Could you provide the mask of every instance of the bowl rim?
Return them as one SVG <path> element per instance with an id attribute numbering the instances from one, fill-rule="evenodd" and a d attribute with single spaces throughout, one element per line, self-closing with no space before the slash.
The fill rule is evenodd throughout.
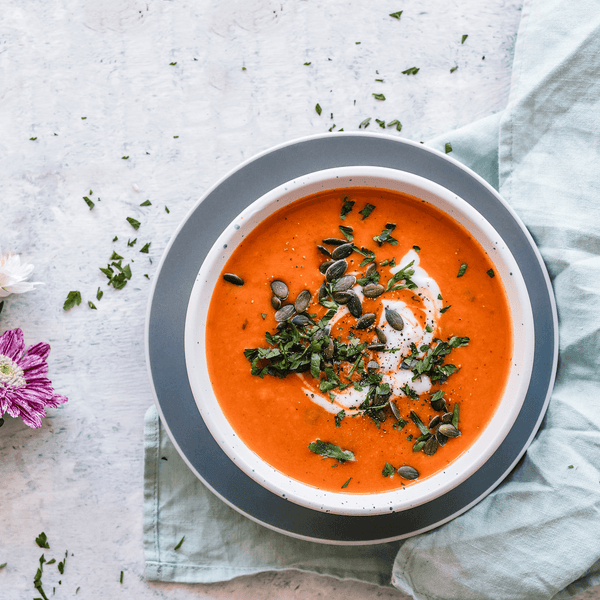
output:
<path id="1" fill-rule="evenodd" d="M 351 166 L 312 172 L 284 183 L 267 192 L 243 210 L 221 234 L 211 248 L 200 268 L 191 293 L 185 323 L 185 354 L 187 371 L 196 404 L 211 434 L 225 453 L 248 475 L 272 492 L 301 505 L 312 509 L 346 515 L 381 514 L 390 510 L 401 511 L 427 502 L 446 493 L 470 477 L 498 448 L 513 425 L 527 392 L 533 364 L 534 331 L 532 310 L 526 286 L 516 260 L 500 236 L 475 208 L 454 193 L 440 185 L 418 175 L 387 167 Z M 243 444 L 222 414 L 203 403 L 203 394 L 208 393 L 198 382 L 197 356 L 198 338 L 191 333 L 198 330 L 198 323 L 206 279 L 214 265 L 222 261 L 216 272 L 218 277 L 226 260 L 237 245 L 232 242 L 250 227 L 252 220 L 270 207 L 275 211 L 283 206 L 281 198 L 289 198 L 285 203 L 307 196 L 315 191 L 303 191 L 312 187 L 336 182 L 336 187 L 362 187 L 373 183 L 358 184 L 348 178 L 362 178 L 380 178 L 404 186 L 412 186 L 442 199 L 457 210 L 457 214 L 472 219 L 496 241 L 501 255 L 509 263 L 517 289 L 517 295 L 523 307 L 523 322 L 527 321 L 523 360 L 523 371 L 518 388 L 519 401 L 511 403 L 500 428 L 487 444 L 482 442 L 483 434 L 465 452 L 452 462 L 449 468 L 402 490 L 407 493 L 399 494 L 397 490 L 375 494 L 352 494 L 322 491 L 287 477 L 266 463 Z M 218 406 L 218 402 L 212 393 L 210 400 Z M 502 280 L 506 288 L 508 283 L 503 276 Z M 230 251 L 222 251 L 225 244 Z M 457 473 L 445 475 L 458 469 Z M 208 301 L 203 308 L 208 309 Z"/>

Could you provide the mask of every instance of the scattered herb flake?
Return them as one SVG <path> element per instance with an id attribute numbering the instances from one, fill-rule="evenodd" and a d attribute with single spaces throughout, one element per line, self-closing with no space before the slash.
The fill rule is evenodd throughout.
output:
<path id="1" fill-rule="evenodd" d="M 341 487 L 341 489 L 343 489 L 347 487 L 350 482 L 352 478 L 351 476 Z"/>
<path id="2" fill-rule="evenodd" d="M 384 101 L 386 100 L 385 95 L 381 93 L 372 93 L 373 97 L 377 100 Z"/>
<path id="3" fill-rule="evenodd" d="M 172 62 L 168 64 L 171 66 L 173 66 L 177 64 L 177 62 Z"/>
<path id="4" fill-rule="evenodd" d="M 165 213 L 166 211 L 168 215 L 170 212 L 170 211 L 166 205 L 165 207 Z"/>
<path id="5" fill-rule="evenodd" d="M 77 305 L 80 305 L 82 300 L 81 293 L 78 291 L 70 291 L 67 296 L 67 298 L 63 304 L 63 308 L 65 311 L 70 309 Z M 47 546 L 39 546 L 45 548 L 49 546 Z M 41 533 L 44 537 L 45 539 L 45 534 Z M 38 541 L 36 538 L 36 542 Z"/>
<path id="6" fill-rule="evenodd" d="M 5 568 L 7 565 L 7 563 L 4 563 L 0 565 L 0 569 Z"/>
<path id="7" fill-rule="evenodd" d="M 384 477 L 388 477 L 392 478 L 394 476 L 395 472 L 395 468 L 390 463 L 386 462 L 384 467 L 382 471 L 382 476 Z"/>
<path id="8" fill-rule="evenodd" d="M 151 202 L 149 199 L 140 204 L 141 207 L 148 206 L 152 205 L 151 204 Z"/>
<path id="9" fill-rule="evenodd" d="M 179 549 L 183 543 L 185 539 L 185 534 L 174 548 L 175 551 Z"/>
<path id="10" fill-rule="evenodd" d="M 97 308 L 93 303 L 92 301 L 88 301 L 88 305 L 90 309 L 98 310 L 97 309 Z"/>
<path id="11" fill-rule="evenodd" d="M 451 152 L 452 152 L 452 147 L 450 142 L 447 142 L 445 145 L 445 153 L 447 154 Z"/>
<path id="12" fill-rule="evenodd" d="M 145 244 L 141 250 L 139 251 L 142 253 L 148 253 L 151 243 L 150 241 L 149 243 Z"/>
<path id="13" fill-rule="evenodd" d="M 365 129 L 369 126 L 371 119 L 371 117 L 369 117 L 362 121 L 359 126 L 359 129 L 363 128 Z"/>
<path id="14" fill-rule="evenodd" d="M 317 103 L 315 106 L 315 109 L 318 115 L 320 116 L 322 114 L 322 110 L 321 106 Z"/>
<path id="15" fill-rule="evenodd" d="M 343 204 L 341 210 L 340 219 L 344 220 L 348 214 L 352 211 L 355 202 L 349 199 L 349 197 L 344 197 L 343 200 Z"/>
<path id="16" fill-rule="evenodd" d="M 413 249 L 418 253 L 420 253 L 420 247 L 416 245 L 413 245 Z"/>
<path id="17" fill-rule="evenodd" d="M 464 43 L 468 37 L 468 34 L 463 34 L 461 40 L 461 44 L 465 44 Z"/>
<path id="18" fill-rule="evenodd" d="M 126 218 L 126 219 L 135 230 L 138 230 L 140 226 L 140 222 L 133 218 L 129 217 Z"/>
<path id="19" fill-rule="evenodd" d="M 375 120 L 379 125 L 381 128 L 385 128 L 385 121 L 381 120 L 376 118 Z"/>
<path id="20" fill-rule="evenodd" d="M 128 239 L 127 245 L 128 247 L 132 247 L 136 244 L 137 240 L 137 238 L 135 238 L 132 240 Z"/>
<path id="21" fill-rule="evenodd" d="M 114 250 L 109 260 L 114 261 L 112 260 L 117 261 L 122 259 L 124 258 L 117 253 Z"/>
<path id="22" fill-rule="evenodd" d="M 48 543 L 46 534 L 43 531 L 35 540 L 35 541 L 39 548 L 50 549 L 50 547 Z M 79 292 L 72 292 L 70 293 L 75 293 L 79 294 Z"/>
<path id="23" fill-rule="evenodd" d="M 344 418 L 346 415 L 345 410 L 342 409 L 342 410 L 337 413 L 334 418 L 335 420 L 336 428 L 338 428 L 341 426 L 341 422 Z"/>
<path id="24" fill-rule="evenodd" d="M 446 312 L 451 306 L 452 305 L 448 305 L 446 306 L 440 310 L 441 315 L 442 314 Z"/>
<path id="25" fill-rule="evenodd" d="M 66 561 L 60 561 L 57 566 L 59 571 L 61 575 L 64 574 L 65 562 Z"/>
<path id="26" fill-rule="evenodd" d="M 96 298 L 98 301 L 101 300 L 101 299 L 103 295 L 103 291 L 102 291 L 99 286 L 96 294 Z"/>
<path id="27" fill-rule="evenodd" d="M 174 135 L 173 137 L 174 139 L 178 139 L 180 137 L 178 135 Z"/>
<path id="28" fill-rule="evenodd" d="M 83 198 L 86 203 L 90 209 L 90 210 L 94 208 L 95 204 L 89 197 L 85 196 Z"/>
<path id="29" fill-rule="evenodd" d="M 401 16 L 401 15 L 403 12 L 404 11 L 400 11 L 393 13 L 389 14 L 389 16 L 398 20 L 400 20 Z"/>
<path id="30" fill-rule="evenodd" d="M 31 140 L 29 141 L 33 141 L 37 140 L 37 137 L 33 137 L 29 138 Z"/>
<path id="31" fill-rule="evenodd" d="M 339 228 L 341 232 L 345 238 L 348 242 L 352 242 L 354 239 L 353 233 L 353 229 L 352 227 L 344 226 L 340 225 Z"/>
<path id="32" fill-rule="evenodd" d="M 412 75 L 416 75 L 420 69 L 421 68 L 413 67 L 401 72 L 403 73 L 401 74 Z"/>
<path id="33" fill-rule="evenodd" d="M 129 159 L 129 156 L 123 156 L 121 157 L 124 161 L 125 160 Z"/>
<path id="34" fill-rule="evenodd" d="M 456 65 L 450 69 L 450 73 L 451 73 L 455 72 L 458 68 L 458 65 Z"/>
<path id="35" fill-rule="evenodd" d="M 328 442 L 324 442 L 318 439 L 314 442 L 310 443 L 308 447 L 311 452 L 318 454 L 326 458 L 334 458 L 341 462 L 350 461 L 355 461 L 355 456 L 350 450 L 342 450 L 340 447 Z"/>
<path id="36" fill-rule="evenodd" d="M 493 278 L 495 277 L 495 273 L 493 269 L 490 269 L 486 272 L 489 277 Z"/>
<path id="37" fill-rule="evenodd" d="M 311 65 L 311 62 L 306 62 L 305 61 L 304 66 L 308 66 Z"/>
<path id="38" fill-rule="evenodd" d="M 376 207 L 373 205 L 369 203 L 367 203 L 365 207 L 358 213 L 362 215 L 361 220 L 363 220 L 367 218 L 372 212 Z"/>
<path id="39" fill-rule="evenodd" d="M 120 581 L 121 585 L 123 583 L 124 573 L 122 570 L 120 573 Z"/>
<path id="40" fill-rule="evenodd" d="M 460 267 L 458 272 L 457 277 L 458 278 L 462 277 L 466 271 L 468 266 L 466 263 L 462 263 Z"/>
<path id="41" fill-rule="evenodd" d="M 456 428 L 458 429 L 459 417 L 459 404 L 455 402 L 453 410 L 452 425 Z"/>
<path id="42" fill-rule="evenodd" d="M 388 127 L 396 126 L 397 131 L 401 131 L 402 129 L 402 125 L 399 120 L 396 119 L 388 123 L 387 126 Z"/>

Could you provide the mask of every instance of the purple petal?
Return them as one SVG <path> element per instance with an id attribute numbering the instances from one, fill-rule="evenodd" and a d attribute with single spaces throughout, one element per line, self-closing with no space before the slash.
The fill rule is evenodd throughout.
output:
<path id="1" fill-rule="evenodd" d="M 51 349 L 50 345 L 46 343 L 41 342 L 37 344 L 32 346 L 27 349 L 27 357 L 36 356 L 40 357 L 42 360 L 46 360 L 49 354 Z"/>
<path id="2" fill-rule="evenodd" d="M 6 331 L 0 338 L 0 354 L 8 357 L 16 361 L 22 356 L 25 349 L 25 346 L 23 338 L 23 331 L 18 327 L 17 329 Z"/>

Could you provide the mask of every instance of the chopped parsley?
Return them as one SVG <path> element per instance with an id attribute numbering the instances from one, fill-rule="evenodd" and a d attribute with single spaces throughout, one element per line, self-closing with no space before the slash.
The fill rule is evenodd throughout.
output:
<path id="1" fill-rule="evenodd" d="M 350 450 L 342 450 L 340 447 L 328 442 L 324 442 L 318 439 L 316 441 L 309 444 L 308 449 L 312 452 L 320 455 L 326 458 L 333 458 L 342 464 L 347 461 L 355 461 L 355 456 Z"/>
<path id="2" fill-rule="evenodd" d="M 177 64 L 177 62 L 172 62 L 168 64 L 171 66 L 173 66 Z"/>
<path id="3" fill-rule="evenodd" d="M 376 207 L 373 205 L 369 203 L 367 203 L 364 208 L 360 211 L 359 210 L 359 214 L 361 214 L 361 220 L 363 220 L 367 218 L 372 212 Z"/>
<path id="4" fill-rule="evenodd" d="M 397 131 L 401 131 L 402 129 L 402 125 L 399 120 L 396 119 L 388 123 L 387 126 L 388 127 L 396 126 Z"/>
<path id="5" fill-rule="evenodd" d="M 65 311 L 70 309 L 77 305 L 80 305 L 82 300 L 81 293 L 78 291 L 70 291 L 67 296 L 67 298 L 63 304 L 63 308 Z M 45 539 L 45 534 L 41 533 L 39 540 L 43 535 Z M 49 546 L 39 546 L 44 548 Z M 36 538 L 36 542 L 38 541 Z"/>
<path id="6" fill-rule="evenodd" d="M 149 243 L 145 244 L 141 250 L 139 251 L 142 253 L 148 253 L 151 243 L 150 241 Z"/>
<path id="7" fill-rule="evenodd" d="M 363 128 L 365 129 L 369 126 L 371 119 L 371 117 L 368 117 L 359 124 L 359 129 Z"/>
<path id="8" fill-rule="evenodd" d="M 395 468 L 390 463 L 386 462 L 384 467 L 382 471 L 382 476 L 384 477 L 388 477 L 392 478 L 394 476 L 395 472 Z"/>
<path id="9" fill-rule="evenodd" d="M 464 43 L 468 37 L 468 34 L 463 34 L 461 40 L 461 44 L 465 44 Z"/>
<path id="10" fill-rule="evenodd" d="M 450 69 L 450 73 L 451 73 L 455 72 L 458 68 L 458 65 L 456 65 Z"/>
<path id="11" fill-rule="evenodd" d="M 443 314 L 452 306 L 450 305 L 448 305 L 444 307 L 440 310 L 440 313 Z"/>
<path id="12" fill-rule="evenodd" d="M 420 253 L 420 247 L 416 245 L 413 245 L 413 249 L 418 253 Z"/>
<path id="13" fill-rule="evenodd" d="M 392 223 L 387 223 L 385 228 L 382 233 L 378 235 L 373 237 L 373 240 L 377 242 L 380 247 L 383 243 L 387 242 L 392 245 L 397 245 L 399 241 L 391 236 L 392 232 L 396 228 L 396 224 Z"/>
<path id="14" fill-rule="evenodd" d="M 334 416 L 335 420 L 336 428 L 338 428 L 341 426 L 341 422 L 344 418 L 346 415 L 345 410 L 341 410 Z"/>
<path id="15" fill-rule="evenodd" d="M 49 543 L 48 543 L 46 534 L 43 531 L 35 540 L 36 544 L 41 548 L 46 549 L 50 549 Z M 80 292 L 75 292 L 78 293 Z"/>
<path id="16" fill-rule="evenodd" d="M 347 487 L 350 482 L 352 478 L 351 476 L 341 487 L 341 489 L 343 489 Z"/>
<path id="17" fill-rule="evenodd" d="M 165 210 L 167 213 L 168 215 L 170 212 L 170 211 L 167 206 L 165 206 Z"/>
<path id="18" fill-rule="evenodd" d="M 97 308 L 93 303 L 92 301 L 88 301 L 88 305 L 90 309 L 98 310 L 97 309 Z"/>
<path id="19" fill-rule="evenodd" d="M 351 200 L 347 196 L 343 198 L 343 203 L 340 216 L 340 217 L 343 221 L 352 210 L 355 203 L 355 202 Z"/>
<path id="20" fill-rule="evenodd" d="M 118 236 L 115 236 L 112 241 L 114 242 L 118 241 Z"/>
<path id="21" fill-rule="evenodd" d="M 33 137 L 29 138 L 30 141 L 34 141 L 37 140 L 37 137 Z"/>
<path id="22" fill-rule="evenodd" d="M 90 209 L 90 210 L 94 208 L 95 204 L 89 197 L 85 196 L 83 198 L 86 203 Z"/>
<path id="23" fill-rule="evenodd" d="M 341 232 L 345 238 L 348 242 L 352 242 L 354 240 L 353 229 L 352 227 L 344 226 L 340 225 L 339 228 Z"/>
<path id="24" fill-rule="evenodd" d="M 495 273 L 493 269 L 489 269 L 486 273 L 490 278 L 494 278 L 495 277 Z"/>
<path id="25" fill-rule="evenodd" d="M 412 75 L 416 75 L 420 69 L 421 68 L 413 67 L 401 72 L 403 73 L 401 74 Z"/>
<path id="26" fill-rule="evenodd" d="M 136 244 L 137 240 L 137 238 L 135 238 L 132 240 L 128 239 L 127 245 L 128 247 L 132 247 Z M 119 258 L 121 258 L 120 256 Z"/>
<path id="27" fill-rule="evenodd" d="M 466 263 L 462 263 L 460 267 L 458 272 L 457 277 L 458 278 L 462 277 L 466 271 L 468 266 Z"/>
<path id="28" fill-rule="evenodd" d="M 120 582 L 122 585 L 124 577 L 124 573 L 122 570 L 120 573 Z M 172 64 L 177 64 L 175 63 L 174 63 Z"/>
<path id="29" fill-rule="evenodd" d="M 129 159 L 129 156 L 123 156 L 121 157 L 124 161 L 125 160 Z"/>
<path id="30" fill-rule="evenodd" d="M 394 291 L 402 289 L 417 289 L 417 284 L 413 282 L 411 278 L 414 274 L 415 270 L 411 268 L 415 261 L 412 261 L 399 271 L 394 274 L 388 281 L 386 291 Z M 398 283 L 404 280 L 404 284 Z"/>
<path id="31" fill-rule="evenodd" d="M 151 202 L 149 199 L 140 204 L 141 207 L 148 206 L 152 205 L 151 204 Z"/>
<path id="32" fill-rule="evenodd" d="M 121 260 L 124 258 L 117 253 L 114 250 L 109 260 L 113 261 L 114 260 L 116 261 Z"/>
<path id="33" fill-rule="evenodd" d="M 445 357 L 455 348 L 464 347 L 468 345 L 470 341 L 468 337 L 459 337 L 453 336 L 447 342 L 436 338 L 433 341 L 436 345 L 422 345 L 418 350 L 415 344 L 411 344 L 411 354 L 404 358 L 400 366 L 403 369 L 411 370 L 413 374 L 413 381 L 420 378 L 423 375 L 427 375 L 430 379 L 432 383 L 444 383 L 450 375 L 457 371 L 457 367 L 452 364 L 444 364 Z M 423 356 L 419 355 L 424 352 Z"/>
<path id="34" fill-rule="evenodd" d="M 450 142 L 446 142 L 448 143 L 445 143 L 445 153 L 447 154 L 451 152 L 452 152 L 452 147 Z"/>
<path id="35" fill-rule="evenodd" d="M 321 106 L 317 103 L 315 106 L 315 109 L 318 115 L 320 116 L 322 114 L 322 110 Z"/>
<path id="36" fill-rule="evenodd" d="M 96 295 L 96 298 L 98 301 L 101 300 L 101 299 L 103 295 L 103 291 L 98 287 Z"/>
<path id="37" fill-rule="evenodd" d="M 393 13 L 389 14 L 389 16 L 398 20 L 400 20 L 401 16 L 401 15 L 403 12 L 404 11 L 400 11 Z"/>
<path id="38" fill-rule="evenodd" d="M 384 101 L 386 100 L 385 95 L 381 93 L 372 93 L 373 97 L 377 100 Z"/>
<path id="39" fill-rule="evenodd" d="M 185 534 L 174 548 L 175 551 L 179 549 L 183 543 L 185 538 Z"/>
<path id="40" fill-rule="evenodd" d="M 139 229 L 141 223 L 135 219 L 130 217 L 127 217 L 126 219 L 135 230 Z"/>
<path id="41" fill-rule="evenodd" d="M 308 66 L 311 65 L 311 62 L 306 62 L 305 61 L 304 66 Z"/>
<path id="42" fill-rule="evenodd" d="M 379 125 L 381 128 L 385 128 L 385 121 L 381 120 L 376 118 L 375 120 Z"/>

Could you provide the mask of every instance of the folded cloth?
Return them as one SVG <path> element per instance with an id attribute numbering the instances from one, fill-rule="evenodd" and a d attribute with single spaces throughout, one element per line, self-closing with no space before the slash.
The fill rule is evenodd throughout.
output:
<path id="1" fill-rule="evenodd" d="M 355 547 L 325 546 L 289 538 L 254 523 L 226 506 L 199 482 L 173 448 L 153 406 L 146 415 L 144 541 L 147 578 L 184 582 L 213 582 L 267 570 L 297 569 L 380 584 L 389 583 L 419 599 L 564 599 L 600 582 L 600 474 L 600 413 L 597 409 L 600 384 L 600 204 L 597 199 L 600 186 L 600 5 L 594 0 L 526 0 L 518 34 L 509 104 L 505 111 L 432 141 L 431 146 L 441 149 L 450 141 L 455 156 L 497 187 L 530 229 L 548 266 L 556 294 L 560 323 L 560 360 L 556 386 L 540 432 L 510 477 L 484 500 L 458 518 L 433 531 L 397 543 Z"/>

